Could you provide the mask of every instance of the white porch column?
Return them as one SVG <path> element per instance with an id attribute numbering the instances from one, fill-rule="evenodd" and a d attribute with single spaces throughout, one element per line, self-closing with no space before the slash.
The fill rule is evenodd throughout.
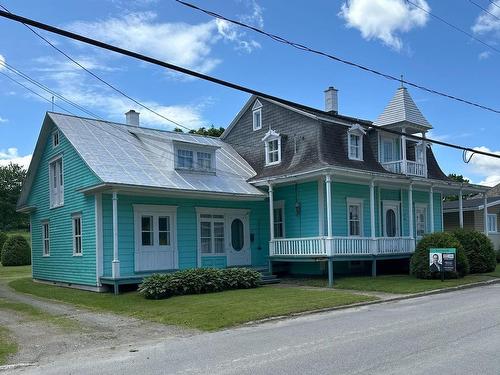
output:
<path id="1" fill-rule="evenodd" d="M 268 187 L 269 199 L 269 209 L 270 229 L 270 241 L 273 241 L 275 237 L 274 228 L 274 198 L 273 185 L 269 183 Z"/>
<path id="2" fill-rule="evenodd" d="M 371 180 L 370 187 L 370 220 L 371 228 L 370 226 L 371 231 L 370 233 L 372 240 L 375 239 L 376 235 L 375 228 L 375 189 L 374 191 L 375 184 L 374 180 Z"/>
<path id="3" fill-rule="evenodd" d="M 427 178 L 428 173 L 427 162 L 427 142 L 424 140 L 422 145 L 423 149 L 423 160 L 425 177 Z M 422 134 L 422 138 L 426 139 L 426 134 L 424 131 Z"/>
<path id="4" fill-rule="evenodd" d="M 113 231 L 113 250 L 112 273 L 112 278 L 120 278 L 120 267 L 118 241 L 118 198 L 117 193 L 115 190 L 112 194 L 112 209 Z"/>
<path id="5" fill-rule="evenodd" d="M 407 170 L 407 164 L 406 145 L 406 136 L 403 134 L 401 137 L 401 151 L 402 149 L 401 158 L 402 159 L 401 172 L 404 174 L 406 174 Z M 406 133 L 406 129 L 404 128 L 402 128 L 402 133 Z"/>
<path id="6" fill-rule="evenodd" d="M 408 207 L 408 212 L 409 218 L 408 216 L 409 228 L 409 236 L 412 240 L 414 238 L 414 234 L 413 215 L 413 186 L 414 185 L 410 184 L 408 190 L 408 203 L 409 209 Z"/>
<path id="7" fill-rule="evenodd" d="M 483 201 L 484 207 L 484 211 L 483 209 L 484 215 L 484 234 L 487 235 L 488 235 L 488 225 L 487 218 L 488 220 L 487 202 L 487 197 L 485 193 L 484 194 L 484 203 Z"/>
<path id="8" fill-rule="evenodd" d="M 461 229 L 462 227 L 462 230 L 464 226 L 463 207 L 463 193 L 462 189 L 460 189 L 459 194 L 458 201 L 459 199 L 459 223 Z"/>
<path id="9" fill-rule="evenodd" d="M 332 219 L 332 212 L 331 191 L 331 175 L 327 175 L 325 179 L 326 189 L 326 195 L 327 217 L 327 234 L 328 238 L 332 238 L 333 236 Z"/>
<path id="10" fill-rule="evenodd" d="M 429 193 L 429 202 L 430 220 L 430 233 L 434 233 L 435 232 L 434 225 L 434 211 L 433 186 L 431 185 Z"/>

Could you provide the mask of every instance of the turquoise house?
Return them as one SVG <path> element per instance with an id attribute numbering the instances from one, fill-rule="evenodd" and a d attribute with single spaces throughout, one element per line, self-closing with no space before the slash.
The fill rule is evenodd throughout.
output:
<path id="1" fill-rule="evenodd" d="M 244 266 L 277 268 L 296 274 L 328 274 L 332 284 L 334 272 L 350 272 L 368 264 L 375 276 L 378 262 L 390 259 L 409 259 L 420 236 L 443 229 L 442 198 L 444 194 L 462 192 L 484 192 L 484 187 L 450 181 L 438 165 L 429 142 L 411 139 L 414 134 L 423 135 L 432 128 L 416 106 L 406 88 L 401 87 L 375 122 L 339 115 L 337 105 L 337 89 L 325 90 L 325 111 L 283 101 L 276 101 L 254 96 L 250 98 L 220 138 L 207 137 L 140 127 L 138 113 L 132 110 L 126 114 L 126 125 L 50 112 L 45 117 L 18 205 L 18 211 L 29 213 L 31 222 L 33 278 L 40 281 L 99 291 L 105 286 L 139 282 L 145 275 L 195 267 L 225 267 Z M 371 125 L 377 125 L 390 130 L 386 132 Z"/>

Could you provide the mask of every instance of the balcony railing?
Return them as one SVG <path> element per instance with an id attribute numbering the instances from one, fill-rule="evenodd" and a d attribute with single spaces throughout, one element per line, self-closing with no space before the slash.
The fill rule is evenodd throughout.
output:
<path id="1" fill-rule="evenodd" d="M 380 237 L 376 238 L 366 237 L 335 237 L 331 238 L 323 237 L 307 237 L 303 238 L 297 238 L 275 239 L 270 242 L 270 257 L 318 257 L 337 256 L 370 255 L 408 254 L 415 252 L 415 240 L 408 237 Z"/>
<path id="2" fill-rule="evenodd" d="M 425 164 L 413 161 L 407 160 L 406 161 L 402 160 L 386 162 L 381 163 L 384 168 L 389 171 L 394 173 L 412 175 L 422 177 L 426 177 L 426 171 Z"/>

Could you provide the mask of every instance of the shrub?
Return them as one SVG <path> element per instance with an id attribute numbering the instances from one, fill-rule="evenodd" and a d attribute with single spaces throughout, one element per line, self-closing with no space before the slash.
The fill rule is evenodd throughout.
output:
<path id="1" fill-rule="evenodd" d="M 495 271 L 496 266 L 496 256 L 492 242 L 486 235 L 480 232 L 472 230 L 457 229 L 453 233 L 463 247 L 469 262 L 471 273 L 482 273 Z"/>
<path id="2" fill-rule="evenodd" d="M 496 257 L 497 263 L 500 263 L 500 251 L 499 249 L 496 253 Z"/>
<path id="3" fill-rule="evenodd" d="M 3 246 L 5 242 L 8 238 L 7 234 L 4 232 L 0 231 L 0 258 L 1 260 L 1 255 Z"/>
<path id="4" fill-rule="evenodd" d="M 462 277 L 469 273 L 469 264 L 463 248 L 460 242 L 451 233 L 441 232 L 426 235 L 418 242 L 416 250 L 411 259 L 410 265 L 411 273 L 417 277 L 426 279 L 437 278 L 441 277 L 440 273 L 431 273 L 429 267 L 429 248 L 456 248 L 456 272 L 446 272 L 445 277 Z"/>
<path id="5" fill-rule="evenodd" d="M 1 255 L 1 262 L 3 266 L 18 266 L 27 265 L 31 264 L 31 251 L 30 246 L 27 241 L 23 236 L 19 235 L 14 235 L 7 239 L 4 244 Z"/>
<path id="6" fill-rule="evenodd" d="M 232 289 L 256 288 L 259 284 L 261 279 L 260 273 L 254 270 L 246 268 L 232 268 L 224 269 L 202 268 L 179 271 L 167 274 L 154 274 L 145 278 L 139 288 L 139 292 L 149 299 L 162 299 L 177 295 L 209 293 Z"/>

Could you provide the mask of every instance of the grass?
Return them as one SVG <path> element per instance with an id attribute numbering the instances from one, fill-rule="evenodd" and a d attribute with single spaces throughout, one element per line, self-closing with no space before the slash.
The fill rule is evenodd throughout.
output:
<path id="1" fill-rule="evenodd" d="M 500 277 L 500 263 L 498 264 L 497 265 L 495 271 L 488 273 L 484 274 L 492 277 Z"/>
<path id="2" fill-rule="evenodd" d="M 9 357 L 17 352 L 18 348 L 17 344 L 11 339 L 9 330 L 5 328 L 0 326 L 0 365 L 4 365 L 7 361 Z"/>
<path id="3" fill-rule="evenodd" d="M 5 267 L 1 265 L 0 266 L 0 282 L 5 282 L 21 278 L 31 277 L 31 266 L 17 266 Z"/>
<path id="4" fill-rule="evenodd" d="M 219 293 L 196 295 L 180 296 L 162 300 L 147 300 L 136 292 L 125 293 L 117 296 L 106 292 L 101 294 L 35 283 L 28 279 L 13 280 L 9 285 L 17 291 L 34 295 L 40 297 L 66 302 L 96 311 L 102 311 L 115 313 L 160 323 L 176 325 L 203 330 L 210 331 L 238 325 L 250 321 L 293 313 L 338 306 L 373 300 L 374 297 L 353 294 L 341 291 L 323 290 L 310 290 L 298 288 L 286 288 L 269 286 L 252 289 L 227 291 Z"/>

